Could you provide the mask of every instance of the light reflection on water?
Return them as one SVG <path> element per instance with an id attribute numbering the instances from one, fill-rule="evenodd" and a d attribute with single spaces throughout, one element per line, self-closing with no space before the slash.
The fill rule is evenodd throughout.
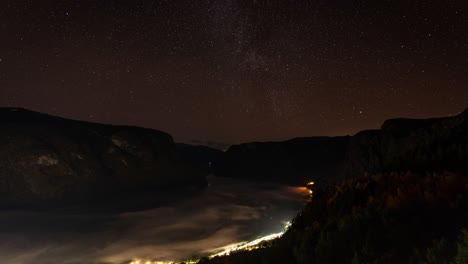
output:
<path id="1" fill-rule="evenodd" d="M 289 221 L 299 212 L 309 196 L 309 190 L 304 187 L 288 187 L 276 185 L 259 184 L 237 180 L 209 177 L 210 185 L 203 193 L 180 201 L 170 206 L 135 212 L 127 212 L 116 214 L 67 214 L 27 212 L 0 212 L 0 263 L 19 264 L 47 264 L 52 263 L 75 264 L 110 263 L 114 264 L 129 263 L 134 259 L 153 260 L 166 260 L 177 261 L 203 255 L 211 255 L 223 247 L 245 241 L 251 241 L 262 236 L 283 231 L 285 221 Z"/>

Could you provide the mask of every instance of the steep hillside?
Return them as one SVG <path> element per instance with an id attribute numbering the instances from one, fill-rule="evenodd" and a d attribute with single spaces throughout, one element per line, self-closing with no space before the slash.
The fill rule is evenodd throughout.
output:
<path id="1" fill-rule="evenodd" d="M 210 260 L 204 259 L 200 263 L 226 264 L 283 263 L 297 264 L 330 263 L 448 263 L 464 264 L 468 257 L 468 179 L 467 175 L 445 171 L 440 173 L 418 174 L 406 172 L 379 174 L 344 181 L 324 191 L 315 191 L 312 200 L 294 220 L 288 231 L 279 239 L 262 245 L 256 250 L 239 252 L 223 257 L 217 257 Z"/>
<path id="2" fill-rule="evenodd" d="M 161 190 L 177 190 L 203 187 L 206 183 L 205 175 L 181 162 L 177 157 L 175 145 L 170 135 L 159 131 L 135 127 L 103 125 L 60 118 L 16 108 L 0 108 L 0 207 L 31 206 L 49 206 L 89 201 L 118 200 L 124 201 L 136 195 L 156 194 Z"/>

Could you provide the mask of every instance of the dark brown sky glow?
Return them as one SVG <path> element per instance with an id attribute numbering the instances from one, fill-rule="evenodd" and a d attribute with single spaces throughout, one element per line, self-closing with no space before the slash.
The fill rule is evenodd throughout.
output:
<path id="1" fill-rule="evenodd" d="M 252 1 L 241 0 L 144 1 L 4 1 L 0 10 L 0 106 L 18 106 L 76 119 L 115 124 L 127 124 L 155 128 L 171 133 L 177 141 L 210 140 L 231 143 L 259 140 L 277 140 L 300 136 L 352 134 L 363 129 L 378 127 L 383 120 L 394 117 L 427 117 L 457 114 L 468 107 L 468 12 L 466 1 Z"/>

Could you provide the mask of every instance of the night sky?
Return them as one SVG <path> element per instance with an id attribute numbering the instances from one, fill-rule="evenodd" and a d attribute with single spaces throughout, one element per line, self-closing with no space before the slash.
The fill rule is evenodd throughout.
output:
<path id="1" fill-rule="evenodd" d="M 353 134 L 360 130 L 379 127 L 384 120 L 393 117 L 426 117 L 454 115 L 468 107 L 468 9 L 466 1 L 390 1 L 386 0 L 350 1 L 218 0 L 114 1 L 110 0 L 40 1 L 3 0 L 0 9 L 0 106 L 16 106 L 76 119 L 105 123 L 136 125 L 168 131 L 178 141 L 190 142 L 194 140 L 234 143 L 258 140 L 279 140 L 300 136 Z"/>

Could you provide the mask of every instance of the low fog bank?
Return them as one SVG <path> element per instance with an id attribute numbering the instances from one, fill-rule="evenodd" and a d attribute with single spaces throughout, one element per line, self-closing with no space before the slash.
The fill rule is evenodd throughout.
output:
<path id="1" fill-rule="evenodd" d="M 0 263 L 19 264 L 48 264 L 56 263 L 73 264 L 110 263 L 114 264 L 127 263 L 134 259 L 155 260 L 171 260 L 175 261 L 196 256 L 204 255 L 218 251 L 222 247 L 234 243 L 251 240 L 263 235 L 282 231 L 285 222 L 289 221 L 297 214 L 308 199 L 308 193 L 306 189 L 256 183 L 223 178 L 209 177 L 210 185 L 203 193 L 167 206 L 148 210 L 115 214 L 105 213 L 66 213 L 11 211 L 0 212 Z"/>

